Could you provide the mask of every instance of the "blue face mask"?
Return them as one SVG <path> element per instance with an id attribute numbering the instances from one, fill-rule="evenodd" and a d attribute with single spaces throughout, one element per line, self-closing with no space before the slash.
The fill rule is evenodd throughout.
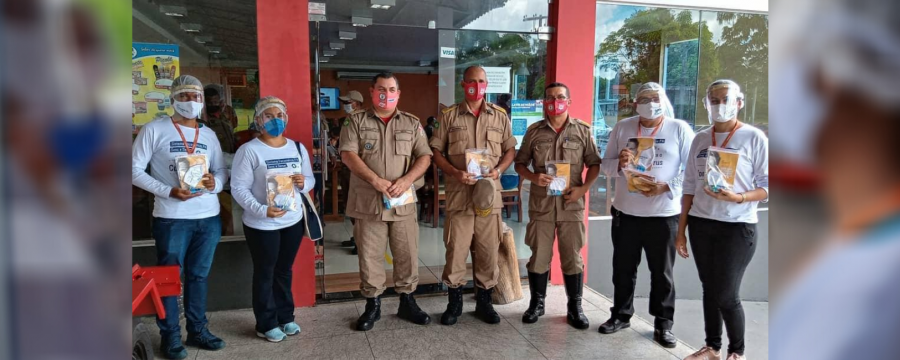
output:
<path id="1" fill-rule="evenodd" d="M 264 123 L 263 127 L 266 133 L 270 135 L 275 137 L 280 136 L 284 132 L 286 127 L 286 121 L 280 118 L 273 118 Z"/>

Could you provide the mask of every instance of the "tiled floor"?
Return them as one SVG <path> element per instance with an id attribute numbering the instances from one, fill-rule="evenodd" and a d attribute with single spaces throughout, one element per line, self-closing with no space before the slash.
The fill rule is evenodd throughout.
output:
<path id="1" fill-rule="evenodd" d="M 474 317 L 474 298 L 468 293 L 464 299 L 464 313 L 456 326 L 439 325 L 439 318 L 446 306 L 446 296 L 418 297 L 418 304 L 433 317 L 432 325 L 420 326 L 398 319 L 395 314 L 398 303 L 397 297 L 383 299 L 382 318 L 371 332 L 358 332 L 353 329 L 355 321 L 364 308 L 362 301 L 326 305 L 296 310 L 296 320 L 303 332 L 280 343 L 269 343 L 255 336 L 253 315 L 250 309 L 209 313 L 211 331 L 224 339 L 228 344 L 225 349 L 213 352 L 190 348 L 190 359 L 433 359 L 681 359 L 695 350 L 680 341 L 675 349 L 662 348 L 652 341 L 652 323 L 636 317 L 632 321 L 632 327 L 611 335 L 598 334 L 597 327 L 609 317 L 610 300 L 585 287 L 583 308 L 591 323 L 589 330 L 576 330 L 567 325 L 565 319 L 566 296 L 563 286 L 551 286 L 548 290 L 547 314 L 536 324 L 523 324 L 520 317 L 528 304 L 528 291 L 525 299 L 506 305 L 494 306 L 504 319 L 497 325 L 485 324 Z M 146 319 L 153 332 L 154 349 L 158 351 L 159 337 L 152 319 Z"/>

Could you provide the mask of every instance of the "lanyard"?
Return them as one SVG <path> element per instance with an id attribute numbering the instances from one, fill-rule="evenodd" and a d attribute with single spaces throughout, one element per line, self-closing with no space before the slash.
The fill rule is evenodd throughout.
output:
<path id="1" fill-rule="evenodd" d="M 663 119 L 655 126 L 650 136 L 651 137 L 655 137 L 659 130 L 660 130 L 661 126 L 664 121 L 664 119 Z M 642 126 L 639 120 L 637 123 L 637 137 L 642 137 Z"/>
<path id="2" fill-rule="evenodd" d="M 174 126 L 178 132 L 182 140 L 187 153 L 187 154 L 192 155 L 196 149 L 199 137 L 199 125 L 195 130 L 195 135 L 193 143 L 193 146 L 189 146 L 183 133 L 177 123 L 176 123 L 173 118 L 172 122 Z"/>
<path id="3" fill-rule="evenodd" d="M 721 146 L 721 148 L 724 148 L 728 143 L 737 130 L 743 125 L 740 121 L 737 121 L 736 124 L 724 141 Z M 712 133 L 712 145 L 713 147 L 717 147 L 717 143 L 715 134 L 715 129 L 714 127 L 711 133 Z"/>

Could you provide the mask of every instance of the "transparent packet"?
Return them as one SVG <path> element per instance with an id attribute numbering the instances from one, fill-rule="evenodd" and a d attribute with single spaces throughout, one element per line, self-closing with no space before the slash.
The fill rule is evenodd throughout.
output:
<path id="1" fill-rule="evenodd" d="M 282 171 L 267 171 L 266 176 L 266 189 L 267 205 L 281 210 L 290 211 L 297 211 L 297 200 L 292 178 L 293 173 Z"/>
<path id="2" fill-rule="evenodd" d="M 481 179 L 489 175 L 492 169 L 489 149 L 467 149 L 465 154 L 466 160 L 466 169 L 469 174 L 474 175 L 476 180 Z"/>
<path id="3" fill-rule="evenodd" d="M 740 156 L 738 152 L 717 147 L 709 147 L 707 150 L 707 160 L 705 174 L 705 178 L 708 188 L 714 192 L 719 192 L 723 190 L 733 191 L 735 176 Z"/>
<path id="4" fill-rule="evenodd" d="M 547 196 L 562 196 L 569 187 L 570 183 L 571 166 L 572 165 L 565 161 L 548 161 L 545 163 L 546 173 L 554 178 L 547 187 Z"/>
<path id="5" fill-rule="evenodd" d="M 188 190 L 192 193 L 203 192 L 207 192 L 207 189 L 202 185 L 203 176 L 209 173 L 208 159 L 206 154 L 193 154 L 191 155 L 184 155 L 176 157 L 175 162 L 179 183 L 179 187 L 184 190 Z"/>
<path id="6" fill-rule="evenodd" d="M 416 193 L 415 186 L 413 183 L 408 190 L 402 193 L 399 197 L 395 198 L 390 198 L 386 195 L 383 194 L 383 201 L 385 208 L 389 210 L 396 207 L 405 205 L 410 204 L 414 204 L 418 201 Z"/>
<path id="7" fill-rule="evenodd" d="M 631 193 L 638 193 L 652 190 L 656 183 L 656 178 L 653 176 L 643 172 L 631 168 L 623 169 L 623 175 L 625 175 L 628 187 L 628 191 Z"/>
<path id="8" fill-rule="evenodd" d="M 633 160 L 628 165 L 629 168 L 645 173 L 651 169 L 653 161 L 655 158 L 655 137 L 634 137 L 628 139 L 626 142 L 626 149 L 630 150 L 634 155 Z"/>

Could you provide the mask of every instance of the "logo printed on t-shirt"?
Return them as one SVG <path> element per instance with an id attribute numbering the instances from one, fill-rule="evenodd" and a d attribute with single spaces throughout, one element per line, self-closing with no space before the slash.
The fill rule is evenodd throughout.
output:
<path id="1" fill-rule="evenodd" d="M 169 147 L 170 145 L 170 153 L 174 153 L 179 152 L 186 153 L 187 151 L 185 147 L 185 142 L 178 140 L 180 141 L 171 141 Z M 198 143 L 196 147 L 197 150 L 206 150 L 208 149 L 206 145 L 202 143 Z M 187 143 L 188 147 L 193 147 L 193 142 L 188 141 Z"/>
<path id="2" fill-rule="evenodd" d="M 293 158 L 287 158 L 268 160 L 265 161 L 266 165 L 266 169 L 279 169 L 288 168 L 288 164 L 291 164 L 293 168 L 297 168 L 297 163 L 299 163 L 299 158 L 295 157 Z"/>

